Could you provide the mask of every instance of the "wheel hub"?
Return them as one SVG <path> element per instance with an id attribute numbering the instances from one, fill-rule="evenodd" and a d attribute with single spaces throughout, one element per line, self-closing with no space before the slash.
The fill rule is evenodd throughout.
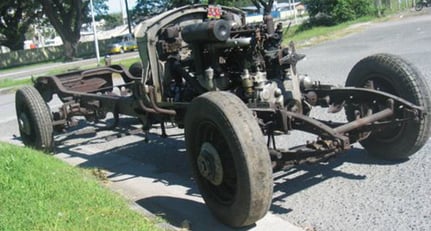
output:
<path id="1" fill-rule="evenodd" d="M 24 132 L 27 135 L 31 135 L 31 131 L 30 122 L 28 117 L 25 112 L 21 113 L 18 120 L 19 124 L 19 126 L 20 130 Z"/>
<path id="2" fill-rule="evenodd" d="M 207 142 L 205 142 L 201 147 L 199 155 L 197 159 L 197 166 L 200 173 L 203 177 L 215 185 L 220 185 L 223 180 L 223 168 L 221 160 L 219 155 L 217 151 L 213 145 Z"/>

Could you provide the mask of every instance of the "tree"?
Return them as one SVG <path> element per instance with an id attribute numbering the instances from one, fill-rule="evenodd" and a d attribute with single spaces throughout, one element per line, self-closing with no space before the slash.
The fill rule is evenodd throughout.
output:
<path id="1" fill-rule="evenodd" d="M 170 5 L 171 9 L 173 7 L 178 7 L 191 4 L 197 4 L 201 2 L 198 0 L 172 0 L 170 1 Z"/>
<path id="2" fill-rule="evenodd" d="M 380 17 L 382 16 L 381 10 L 382 8 L 382 1 L 380 0 L 374 0 L 374 4 L 377 11 L 377 16 Z"/>
<path id="3" fill-rule="evenodd" d="M 200 3 L 207 4 L 217 4 L 229 6 L 244 6 L 248 4 L 253 4 L 259 9 L 264 8 L 265 12 L 271 12 L 272 7 L 274 0 L 265 1 L 263 0 L 203 0 L 138 0 L 136 6 L 132 11 L 132 15 L 135 21 L 139 19 L 154 15 L 173 8 L 182 6 L 190 4 L 196 4 Z"/>
<path id="4" fill-rule="evenodd" d="M 312 20 L 314 20 L 314 24 L 319 24 L 328 25 L 335 24 L 355 19 L 359 17 L 371 14 L 372 8 L 372 0 L 354 0 L 356 1 L 348 0 L 305 0 L 303 1 L 307 8 L 307 9 Z M 320 14 L 320 19 L 316 17 Z"/>
<path id="5" fill-rule="evenodd" d="M 77 56 L 77 51 L 81 28 L 82 24 L 89 21 L 90 1 L 88 0 L 66 0 L 62 1 L 58 0 L 38 0 L 42 6 L 43 11 L 48 18 L 50 22 L 62 39 L 64 46 L 66 60 L 71 60 Z M 106 0 L 96 0 L 94 1 L 96 13 L 106 12 L 108 8 L 105 3 Z"/>
<path id="6" fill-rule="evenodd" d="M 141 21 L 138 19 L 154 15 L 159 13 L 163 11 L 165 6 L 164 4 L 165 0 L 138 0 L 133 10 L 132 11 L 132 16 L 134 20 L 136 20 Z"/>
<path id="7" fill-rule="evenodd" d="M 96 21 L 103 20 L 105 21 L 104 28 L 106 30 L 108 30 L 114 28 L 123 24 L 122 13 L 112 13 L 114 14 L 102 15 L 97 15 L 95 19 Z"/>
<path id="8" fill-rule="evenodd" d="M 37 18 L 41 16 L 41 9 L 37 3 L 32 0 L 28 1 L 2 0 L 0 4 L 0 34 L 4 35 L 0 37 L 0 44 L 5 46 L 12 50 L 20 50 L 24 48 L 25 34 L 28 30 L 30 26 L 35 20 Z"/>
<path id="9" fill-rule="evenodd" d="M 158 14 L 162 12 L 173 8 L 191 4 L 196 4 L 200 2 L 199 0 L 137 0 L 137 2 L 133 10 L 132 11 L 132 16 L 134 20 L 139 21 L 143 18 L 144 18 Z"/>
<path id="10" fill-rule="evenodd" d="M 256 7 L 259 11 L 263 6 L 264 11 L 264 15 L 268 15 L 271 14 L 272 7 L 274 2 L 274 0 L 270 0 L 267 2 L 263 0 L 252 0 L 252 2 Z"/>

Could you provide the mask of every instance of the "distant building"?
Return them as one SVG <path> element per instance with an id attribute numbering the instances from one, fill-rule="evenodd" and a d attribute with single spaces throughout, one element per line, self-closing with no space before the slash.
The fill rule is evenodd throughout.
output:
<path id="1" fill-rule="evenodd" d="M 2 46 L 0 44 L 0 53 L 5 53 L 10 52 L 10 49 L 8 47 Z"/>
<path id="2" fill-rule="evenodd" d="M 128 25 L 120 25 L 110 30 L 102 31 L 103 30 L 98 30 L 97 32 L 97 36 L 98 40 L 111 39 L 109 38 L 117 37 L 129 34 L 128 27 Z M 93 31 L 82 31 L 81 34 L 80 42 L 93 41 L 94 41 L 94 38 Z"/>
<path id="3" fill-rule="evenodd" d="M 275 20 L 285 20 L 295 16 L 300 16 L 304 14 L 305 10 L 303 3 L 293 1 L 293 3 L 292 4 L 287 2 L 280 2 L 274 1 L 271 14 Z M 249 6 L 240 8 L 246 12 L 246 21 L 249 22 L 255 22 L 262 21 L 263 11 L 261 7 L 260 11 L 254 6 Z"/>

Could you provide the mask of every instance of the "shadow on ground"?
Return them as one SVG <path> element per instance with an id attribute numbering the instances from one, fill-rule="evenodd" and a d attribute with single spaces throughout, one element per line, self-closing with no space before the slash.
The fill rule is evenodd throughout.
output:
<path id="1" fill-rule="evenodd" d="M 73 158 L 78 157 L 85 160 L 77 166 L 88 168 L 104 169 L 114 174 L 107 176 L 113 181 L 123 181 L 137 177 L 151 178 L 155 182 L 161 182 L 167 186 L 179 185 L 187 188 L 186 195 L 199 196 L 199 192 L 193 180 L 189 166 L 182 134 L 174 134 L 180 130 L 168 129 L 169 138 L 161 138 L 159 128 L 153 129 L 154 133 L 149 133 L 147 137 L 140 133 L 131 135 L 132 125 L 137 121 L 131 120 L 122 120 L 121 125 L 128 129 L 117 129 L 108 134 L 101 135 L 94 133 L 83 134 L 72 132 L 66 136 L 56 137 L 57 143 L 56 153 L 63 153 Z M 370 164 L 385 165 L 396 164 L 400 162 L 378 160 L 367 155 L 366 151 L 356 148 L 341 154 L 327 162 L 309 165 L 310 164 L 299 165 L 274 174 L 274 191 L 278 195 L 273 197 L 273 201 L 283 200 L 289 196 L 334 177 L 340 177 L 350 180 L 363 180 L 367 176 L 346 173 L 336 168 L 346 162 L 361 164 Z M 188 227 L 190 223 L 192 229 L 219 230 L 231 230 L 231 228 L 222 225 L 212 216 L 207 208 L 203 203 L 182 198 L 163 196 L 141 198 L 135 202 L 141 206 L 164 219 L 171 224 L 178 227 Z M 273 214 L 285 214 L 293 211 L 288 207 L 282 207 L 273 204 L 270 209 Z M 90 154 L 85 151 L 83 147 L 89 145 L 97 146 L 101 148 Z M 81 124 L 80 129 L 87 129 L 89 124 Z M 114 144 L 117 139 L 123 139 L 122 143 Z M 247 230 L 254 227 L 248 227 L 240 230 Z M 184 214 L 180 217 L 176 214 Z M 135 163 L 130 165 L 131 161 Z"/>

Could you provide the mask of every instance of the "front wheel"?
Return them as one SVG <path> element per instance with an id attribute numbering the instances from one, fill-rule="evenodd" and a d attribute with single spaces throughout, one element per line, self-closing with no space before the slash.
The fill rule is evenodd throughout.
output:
<path id="1" fill-rule="evenodd" d="M 372 85 L 374 89 L 386 92 L 402 98 L 416 105 L 423 107 L 425 111 L 424 118 L 419 121 L 409 120 L 405 122 L 400 126 L 396 126 L 380 131 L 372 131 L 368 138 L 360 142 L 368 153 L 387 159 L 404 159 L 418 151 L 427 141 L 430 135 L 431 109 L 430 93 L 429 88 L 422 75 L 413 65 L 397 56 L 386 54 L 377 54 L 363 59 L 356 64 L 350 72 L 346 81 L 346 86 L 361 87 Z M 355 107 L 350 105 L 346 107 L 347 120 L 351 121 L 355 119 L 355 110 L 361 111 L 364 116 L 369 105 L 360 105 Z"/>
<path id="2" fill-rule="evenodd" d="M 417 2 L 415 6 L 415 10 L 417 11 L 421 11 L 423 9 L 424 5 L 422 2 Z"/>
<path id="3" fill-rule="evenodd" d="M 47 105 L 37 90 L 31 86 L 27 86 L 20 89 L 16 92 L 15 98 L 16 110 L 20 134 L 23 142 L 27 146 L 47 152 L 52 152 L 54 144 L 53 139 L 53 129 L 50 111 Z"/>
<path id="4" fill-rule="evenodd" d="M 194 99 L 188 109 L 185 119 L 185 133 L 186 145 L 192 169 L 197 183 L 204 200 L 212 213 L 222 222 L 233 227 L 241 227 L 253 224 L 265 215 L 269 208 L 272 198 L 272 170 L 268 151 L 260 128 L 251 112 L 239 98 L 232 94 L 225 92 L 209 92 Z"/>

